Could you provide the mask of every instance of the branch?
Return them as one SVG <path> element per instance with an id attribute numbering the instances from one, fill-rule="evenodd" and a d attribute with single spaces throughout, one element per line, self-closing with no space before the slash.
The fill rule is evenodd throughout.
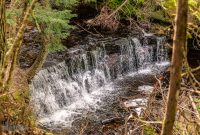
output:
<path id="1" fill-rule="evenodd" d="M 28 69 L 27 70 L 27 80 L 30 81 L 40 69 L 41 67 L 42 69 L 43 64 L 45 61 L 48 54 L 48 44 L 47 40 L 48 41 L 46 37 L 43 36 L 42 39 L 43 37 L 43 41 L 41 50 L 38 57 L 37 57 L 32 66 Z"/>
<path id="2" fill-rule="evenodd" d="M 187 118 L 184 112 L 184 109 L 183 112 L 180 113 L 183 118 L 190 123 L 194 123 L 198 125 L 199 126 L 200 126 L 198 122 L 196 120 L 192 120 L 189 118 Z"/>
<path id="3" fill-rule="evenodd" d="M 200 116 L 197 108 L 195 103 L 194 102 L 193 98 L 192 97 L 190 93 L 189 95 L 190 100 L 192 103 L 192 107 L 194 111 L 196 114 L 196 116 L 200 122 Z"/>
<path id="4" fill-rule="evenodd" d="M 8 96 L 8 95 L 13 93 L 17 91 L 15 90 L 11 91 L 8 91 L 0 94 L 0 98 L 5 97 L 3 96 Z"/>
<path id="5" fill-rule="evenodd" d="M 34 14 L 34 12 L 31 13 L 33 14 L 31 14 L 33 19 L 35 22 L 37 28 L 40 34 L 42 31 L 38 22 Z"/>
<path id="6" fill-rule="evenodd" d="M 116 14 L 128 1 L 129 0 L 125 0 L 115 11 L 110 14 L 107 18 L 108 19 L 112 16 Z"/>
<path id="7" fill-rule="evenodd" d="M 24 31 L 25 31 L 27 23 L 29 22 L 27 22 L 29 15 L 30 15 L 33 8 L 34 8 L 34 4 L 38 1 L 37 0 L 33 0 L 30 5 L 26 11 L 26 12 L 23 19 L 21 26 L 18 31 L 14 40 L 13 44 L 9 50 L 6 54 L 8 57 L 13 51 L 14 53 L 15 49 L 20 47 L 21 46 L 20 41 L 22 40 Z"/>
<path id="8" fill-rule="evenodd" d="M 85 31 L 92 35 L 96 37 L 103 37 L 101 34 L 99 35 L 91 32 L 86 29 L 77 23 L 75 22 L 76 25 Z"/>
<path id="9" fill-rule="evenodd" d="M 184 90 L 189 91 L 200 95 L 200 91 L 190 89 L 184 88 L 186 89 L 181 89 Z"/>
<path id="10" fill-rule="evenodd" d="M 0 87 L 4 86 L 3 85 L 3 79 L 5 75 L 4 72 L 4 61 L 5 53 L 7 49 L 6 40 L 6 18 L 5 9 L 6 11 L 5 4 L 5 0 L 1 0 L 0 3 Z"/>
<path id="11" fill-rule="evenodd" d="M 34 7 L 34 4 L 38 1 L 36 0 L 32 0 L 32 1 L 30 5 L 27 9 L 24 16 L 21 26 L 18 31 L 13 43 L 13 44 L 10 48 L 6 54 L 5 59 L 5 66 L 7 65 L 10 59 L 10 57 L 12 62 L 9 72 L 9 76 L 7 80 L 6 81 L 5 86 L 9 85 L 11 81 L 12 76 L 17 62 L 17 57 L 19 52 L 20 52 L 19 50 L 22 44 L 23 36 L 24 32 L 26 28 L 28 17 L 30 16 L 31 12 Z M 12 58 L 13 57 L 15 58 Z"/>
<path id="12" fill-rule="evenodd" d="M 162 124 L 162 121 L 146 121 L 136 117 L 132 115 L 131 115 L 129 119 L 135 119 L 137 121 L 148 124 Z"/>
<path id="13" fill-rule="evenodd" d="M 199 66 L 195 68 L 190 70 L 191 73 L 192 71 L 192 73 L 197 71 L 200 70 L 200 66 Z M 189 73 L 187 72 L 183 73 L 180 75 L 183 77 Z"/>

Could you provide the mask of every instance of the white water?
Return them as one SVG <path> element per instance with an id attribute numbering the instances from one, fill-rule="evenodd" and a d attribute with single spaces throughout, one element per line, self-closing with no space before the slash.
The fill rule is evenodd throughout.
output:
<path id="1" fill-rule="evenodd" d="M 165 38 L 157 38 L 157 45 L 153 46 L 146 45 L 142 45 L 137 38 L 131 38 L 129 44 L 123 45 L 123 43 L 120 47 L 120 54 L 118 54 L 118 59 L 113 65 L 112 61 L 113 61 L 107 53 L 104 44 L 100 47 L 94 50 L 88 51 L 82 51 L 81 53 L 72 55 L 69 61 L 63 62 L 59 64 L 42 70 L 35 76 L 30 85 L 32 101 L 33 101 L 40 124 L 48 127 L 56 126 L 65 127 L 69 127 L 73 121 L 79 117 L 85 117 L 89 112 L 94 112 L 101 107 L 103 98 L 108 96 L 116 90 L 114 84 L 113 86 L 113 81 L 117 79 L 123 79 L 126 75 L 133 76 L 136 74 L 142 74 L 160 71 L 163 66 L 167 65 L 167 51 L 163 46 Z M 73 51 L 72 53 L 77 51 Z"/>

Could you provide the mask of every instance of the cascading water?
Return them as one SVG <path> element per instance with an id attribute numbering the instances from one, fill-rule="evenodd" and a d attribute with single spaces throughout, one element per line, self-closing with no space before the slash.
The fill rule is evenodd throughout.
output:
<path id="1" fill-rule="evenodd" d="M 54 125 L 70 126 L 72 121 L 79 115 L 83 115 L 88 113 L 90 111 L 94 111 L 100 107 L 100 103 L 102 98 L 109 95 L 110 92 L 115 90 L 112 82 L 118 78 L 122 78 L 127 75 L 134 72 L 145 69 L 150 67 L 156 63 L 166 62 L 168 57 L 167 54 L 167 50 L 164 46 L 165 38 L 161 37 L 157 37 L 157 44 L 153 45 L 143 44 L 140 43 L 139 39 L 135 38 L 131 38 L 127 39 L 128 43 L 119 45 L 119 53 L 117 53 L 114 58 L 109 54 L 108 54 L 104 43 L 94 49 L 89 50 L 79 49 L 75 49 L 68 52 L 72 55 L 68 60 L 61 63 L 57 65 L 43 69 L 34 77 L 30 85 L 31 95 L 38 117 L 40 123 L 46 126 L 56 126 Z"/>

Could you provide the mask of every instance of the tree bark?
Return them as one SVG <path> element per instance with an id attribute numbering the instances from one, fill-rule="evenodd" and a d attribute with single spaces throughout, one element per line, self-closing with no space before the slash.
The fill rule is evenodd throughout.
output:
<path id="1" fill-rule="evenodd" d="M 0 94 L 2 91 L 3 81 L 1 77 L 2 73 L 2 67 L 4 66 L 4 62 L 3 62 L 5 54 L 6 48 L 6 20 L 5 9 L 6 11 L 5 4 L 5 0 L 0 0 Z M 0 135 L 3 131 L 2 126 L 2 114 L 0 114 Z"/>
<path id="2" fill-rule="evenodd" d="M 0 0 L 0 89 L 1 88 L 3 84 L 3 81 L 1 76 L 3 75 L 2 72 L 3 72 L 2 69 L 4 65 L 4 60 L 6 49 L 6 20 L 5 9 L 6 11 L 5 4 L 5 0 Z"/>
<path id="3" fill-rule="evenodd" d="M 27 74 L 27 80 L 30 81 L 40 69 L 41 67 L 42 69 L 43 64 L 45 61 L 48 54 L 48 38 L 43 35 L 42 37 L 43 39 L 42 47 L 40 52 L 38 56 L 31 67 L 28 69 Z"/>
<path id="4" fill-rule="evenodd" d="M 188 0 L 178 0 L 178 4 L 176 16 L 176 20 L 174 36 L 173 50 L 171 68 L 170 77 L 170 81 L 168 97 L 167 106 L 166 112 L 163 124 L 162 131 L 161 135 L 172 135 L 174 122 L 175 120 L 177 104 L 178 99 L 179 95 L 181 79 L 182 67 L 184 55 L 184 49 L 186 42 L 186 38 L 187 22 L 188 4 Z"/>
<path id="5" fill-rule="evenodd" d="M 23 20 L 14 40 L 13 44 L 11 46 L 7 52 L 6 50 L 4 61 L 4 66 L 2 67 L 2 71 L 1 80 L 3 80 L 3 87 L 7 89 L 8 89 L 9 85 L 11 84 L 12 78 L 13 73 L 17 63 L 17 57 L 19 52 L 20 52 L 19 50 L 21 46 L 23 38 L 23 35 L 26 28 L 28 18 L 30 15 L 34 6 L 37 1 L 38 0 L 32 0 L 29 7 L 27 9 L 24 15 Z M 5 73 L 9 73 L 10 74 L 6 77 L 5 78 Z M 11 62 L 11 65 L 9 69 L 8 70 L 8 66 Z"/>

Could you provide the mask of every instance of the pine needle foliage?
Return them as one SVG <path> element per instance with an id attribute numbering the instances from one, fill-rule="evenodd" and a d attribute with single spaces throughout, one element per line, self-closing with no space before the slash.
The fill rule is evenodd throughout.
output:
<path id="1" fill-rule="evenodd" d="M 62 10 L 59 10 L 53 9 L 50 7 L 43 8 L 42 6 L 38 5 L 37 5 L 34 11 L 35 17 L 38 23 L 44 25 L 45 25 L 44 31 L 45 35 L 48 35 L 50 42 L 49 47 L 49 51 L 52 52 L 59 51 L 64 49 L 64 47 L 61 43 L 61 39 L 66 38 L 69 34 L 69 30 L 73 28 L 73 26 L 69 25 L 69 21 L 72 17 L 76 17 L 75 16 L 74 14 L 71 14 L 71 11 L 66 9 Z"/>
<path id="2" fill-rule="evenodd" d="M 79 2 L 76 0 L 50 0 L 50 3 L 51 5 L 62 6 L 65 8 L 69 8 L 67 9 L 71 8 Z"/>
<path id="3" fill-rule="evenodd" d="M 69 20 L 77 15 L 70 13 L 73 8 L 78 2 L 78 0 L 42 0 L 36 4 L 31 16 L 29 18 L 29 22 L 33 24 L 37 23 L 43 33 L 49 40 L 49 52 L 53 52 L 60 51 L 64 49 L 64 47 L 61 42 L 62 39 L 66 38 L 69 34 L 70 30 L 74 28 L 73 26 L 69 25 Z M 24 15 L 23 14 L 24 7 L 20 5 L 24 5 L 24 1 L 18 0 L 14 7 L 10 8 L 8 8 L 6 13 L 7 19 L 7 24 L 13 27 L 18 26 L 18 23 L 20 23 L 19 18 Z"/>
<path id="4" fill-rule="evenodd" d="M 80 0 L 80 2 L 85 3 L 97 3 L 98 0 Z"/>
<path id="5" fill-rule="evenodd" d="M 64 49 L 64 47 L 61 42 L 62 39 L 66 38 L 69 34 L 69 30 L 74 28 L 73 26 L 69 25 L 69 20 L 77 15 L 73 14 L 72 15 L 70 8 L 78 2 L 75 0 L 68 0 L 70 1 L 62 0 L 54 0 L 56 1 L 51 0 L 45 7 L 43 5 L 39 4 L 36 5 L 34 12 L 35 18 L 38 23 L 42 26 L 46 26 L 42 29 L 44 29 L 44 33 L 49 37 L 49 51 L 52 52 L 60 51 Z"/>

